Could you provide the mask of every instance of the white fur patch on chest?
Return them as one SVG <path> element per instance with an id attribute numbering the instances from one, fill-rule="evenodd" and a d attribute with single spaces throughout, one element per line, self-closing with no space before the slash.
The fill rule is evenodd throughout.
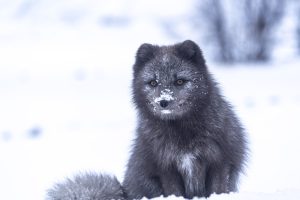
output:
<path id="1" fill-rule="evenodd" d="M 190 153 L 187 153 L 183 155 L 180 162 L 180 167 L 184 172 L 190 176 L 192 176 L 193 172 L 193 167 L 195 163 L 194 163 L 196 159 L 194 155 Z"/>

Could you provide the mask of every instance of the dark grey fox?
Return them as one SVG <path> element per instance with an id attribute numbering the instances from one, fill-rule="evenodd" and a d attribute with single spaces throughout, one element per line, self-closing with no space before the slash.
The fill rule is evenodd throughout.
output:
<path id="1" fill-rule="evenodd" d="M 113 198 L 140 199 L 144 197 L 151 198 L 171 195 L 182 196 L 186 198 L 201 197 L 207 197 L 214 193 L 226 193 L 237 190 L 237 186 L 239 175 L 243 170 L 247 155 L 247 145 L 245 133 L 239 121 L 233 112 L 231 107 L 222 97 L 216 84 L 208 70 L 200 48 L 192 41 L 188 40 L 178 44 L 167 46 L 159 46 L 148 44 L 141 45 L 137 52 L 134 66 L 133 91 L 133 99 L 138 112 L 137 134 L 127 168 L 122 186 L 114 180 L 100 178 L 95 184 L 104 185 L 114 182 L 119 189 Z M 71 182 L 59 186 L 48 195 L 54 199 L 60 199 L 54 197 L 59 189 L 75 183 Z M 109 186 L 99 190 L 99 198 L 86 198 L 89 199 L 102 199 L 101 193 L 113 193 Z M 78 193 L 80 188 L 75 187 L 72 193 Z"/>

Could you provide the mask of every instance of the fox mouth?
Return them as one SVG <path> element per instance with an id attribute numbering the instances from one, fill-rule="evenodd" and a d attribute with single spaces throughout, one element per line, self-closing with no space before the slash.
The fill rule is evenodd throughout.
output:
<path id="1" fill-rule="evenodd" d="M 163 109 L 165 110 L 160 110 L 158 114 L 159 114 L 158 117 L 163 120 L 174 120 L 176 119 L 176 115 L 174 110 L 168 109 Z"/>
<path id="2" fill-rule="evenodd" d="M 186 113 L 186 109 L 183 109 L 186 107 L 187 103 L 188 102 L 181 100 L 183 101 L 178 102 L 178 104 L 175 103 L 177 102 L 171 102 L 171 106 L 170 104 L 167 106 L 162 106 L 160 102 L 150 101 L 152 100 L 147 100 L 148 107 L 151 113 L 155 116 L 164 120 L 172 120 L 180 118 Z"/>
<path id="3" fill-rule="evenodd" d="M 150 104 L 152 108 L 151 109 L 153 113 L 153 114 L 162 119 L 172 119 L 174 118 L 176 114 L 176 110 L 173 108 L 162 108 L 155 103 L 148 103 Z"/>
<path id="4" fill-rule="evenodd" d="M 161 109 L 161 113 L 167 115 L 167 114 L 171 114 L 172 112 L 172 110 L 166 109 L 162 110 Z"/>

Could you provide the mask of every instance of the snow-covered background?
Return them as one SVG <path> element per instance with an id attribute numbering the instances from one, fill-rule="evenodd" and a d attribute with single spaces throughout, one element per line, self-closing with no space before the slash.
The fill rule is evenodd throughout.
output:
<path id="1" fill-rule="evenodd" d="M 188 23 L 191 19 L 195 1 L 189 0 L 172 1 L 146 0 L 88 0 L 59 1 L 43 0 L 0 0 L 0 199 L 29 199 L 36 200 L 45 198 L 46 190 L 56 182 L 76 173 L 86 171 L 107 172 L 115 175 L 122 181 L 134 133 L 136 116 L 130 97 L 131 91 L 132 66 L 136 49 L 141 43 L 170 44 L 189 39 L 198 41 L 208 61 L 209 68 L 220 84 L 223 93 L 234 106 L 249 135 L 251 153 L 246 175 L 241 178 L 240 194 L 214 195 L 209 199 L 300 199 L 300 120 L 300 57 L 296 55 L 296 47 L 293 37 L 293 14 L 287 15 L 278 31 L 278 39 L 272 61 L 262 64 L 239 64 L 229 67 L 214 63 L 198 35 Z"/>

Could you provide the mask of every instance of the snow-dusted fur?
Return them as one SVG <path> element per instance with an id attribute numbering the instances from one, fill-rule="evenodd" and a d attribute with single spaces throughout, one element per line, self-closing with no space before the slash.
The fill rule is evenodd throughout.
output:
<path id="1" fill-rule="evenodd" d="M 133 92 L 134 102 L 138 111 L 138 120 L 137 135 L 123 184 L 124 189 L 130 199 L 139 199 L 145 196 L 149 198 L 172 195 L 181 196 L 186 198 L 199 197 L 207 197 L 214 193 L 226 193 L 237 190 L 238 177 L 243 168 L 246 156 L 246 139 L 239 121 L 229 105 L 221 95 L 216 83 L 208 71 L 200 48 L 192 41 L 188 40 L 181 43 L 169 46 L 158 46 L 144 43 L 138 50 L 134 67 Z"/>
<path id="2" fill-rule="evenodd" d="M 231 107 L 221 95 L 214 80 L 208 71 L 201 50 L 194 42 L 188 40 L 181 43 L 169 46 L 157 46 L 149 44 L 144 44 L 138 49 L 134 66 L 133 93 L 133 99 L 138 111 L 137 133 L 125 175 L 123 184 L 124 195 L 121 186 L 115 178 L 101 175 L 92 175 L 78 176 L 73 180 L 68 180 L 64 183 L 58 184 L 48 192 L 49 199 L 57 200 L 62 199 L 66 200 L 87 199 L 140 199 L 144 197 L 150 198 L 173 195 L 189 198 L 198 197 L 207 197 L 214 193 L 226 193 L 237 190 L 238 179 L 246 160 L 246 138 L 243 130 Z"/>
<path id="3" fill-rule="evenodd" d="M 119 200 L 125 199 L 124 196 L 121 185 L 116 178 L 111 176 L 107 175 L 92 173 L 88 173 L 84 174 L 80 174 L 71 179 L 68 179 L 61 183 L 54 185 L 53 188 L 48 191 L 47 199 L 50 200 L 109 200 L 116 199 L 114 200 L 121 199 Z"/>

